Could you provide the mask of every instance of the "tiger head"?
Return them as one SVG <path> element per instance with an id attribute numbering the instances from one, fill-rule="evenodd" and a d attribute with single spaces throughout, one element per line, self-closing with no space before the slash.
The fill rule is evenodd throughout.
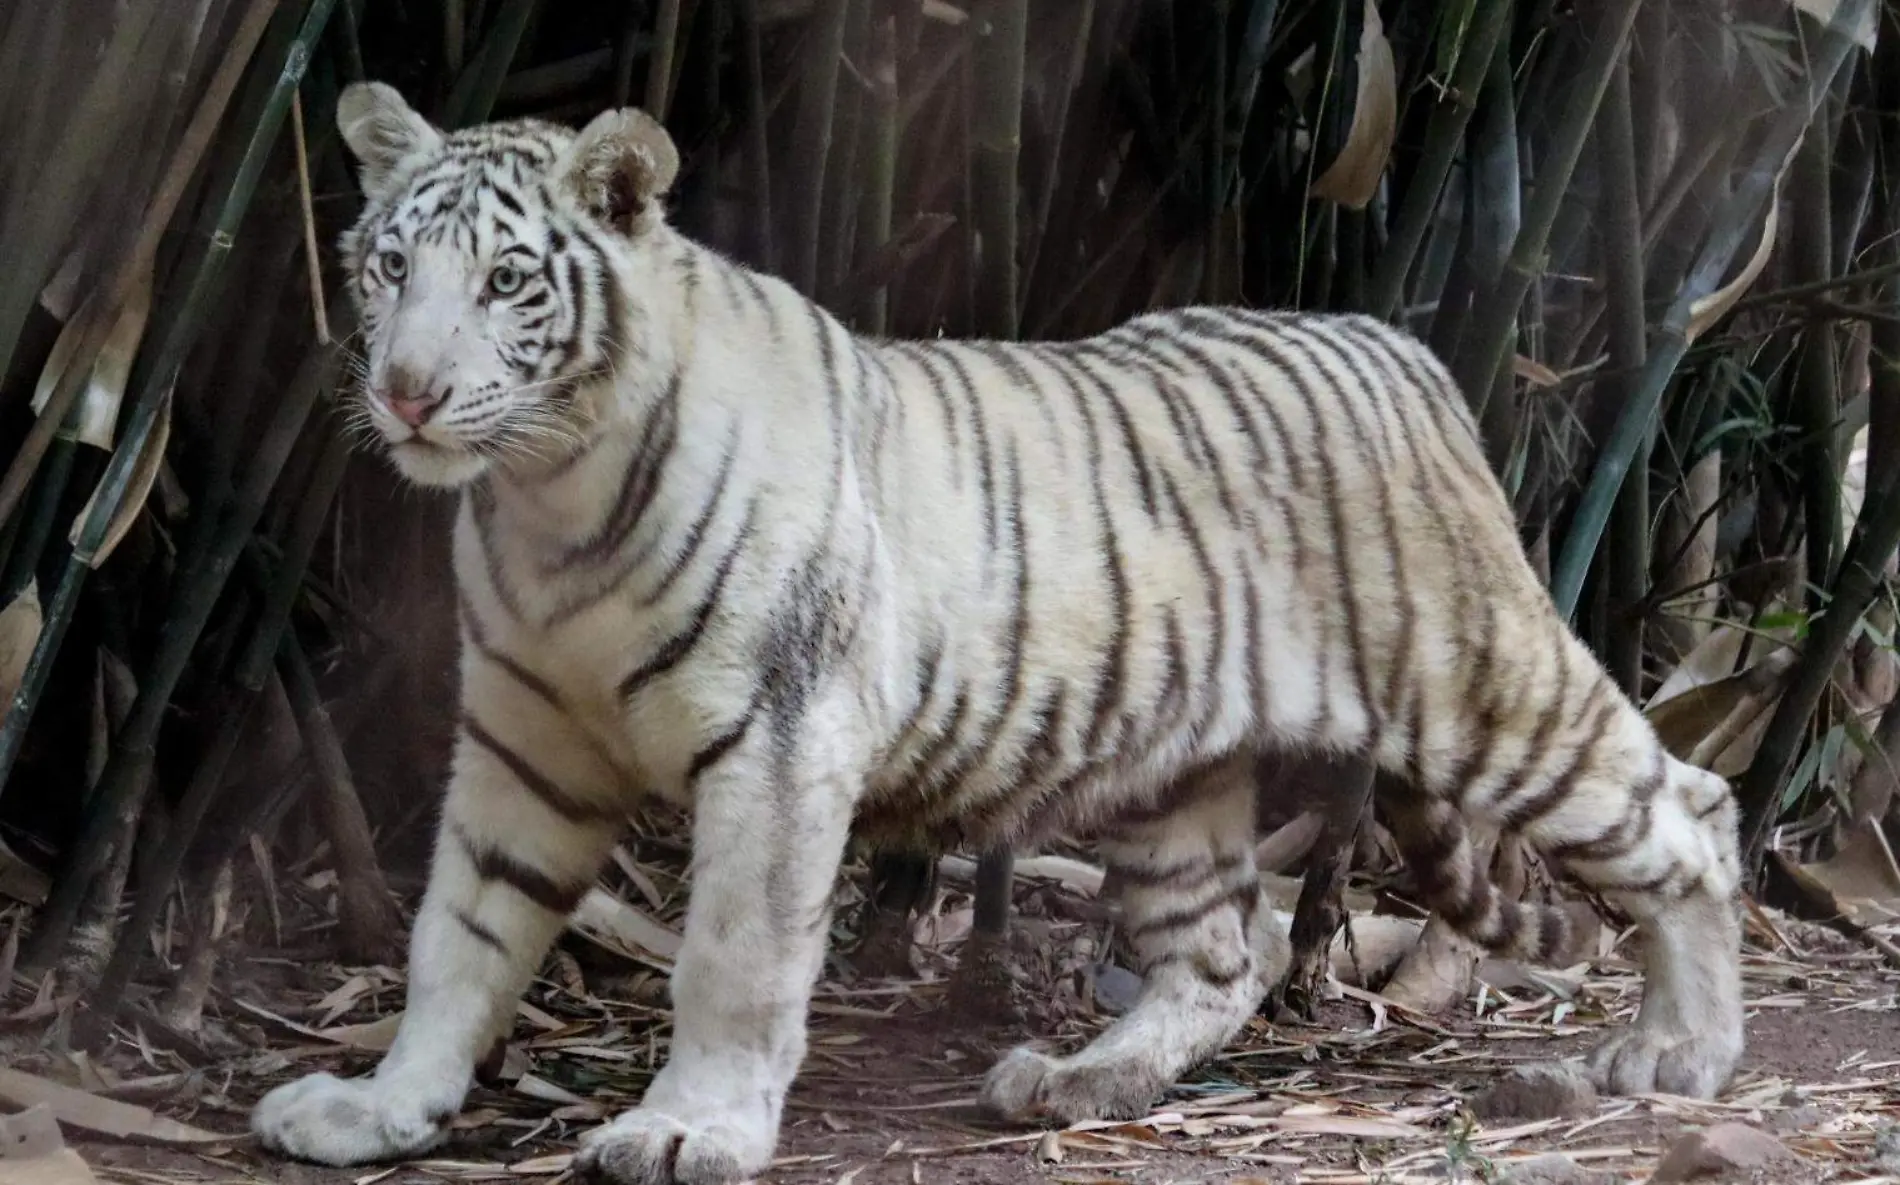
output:
<path id="1" fill-rule="evenodd" d="M 627 109 L 604 112 L 579 132 L 535 121 L 488 124 L 450 133 L 436 129 L 384 83 L 356 83 L 338 101 L 339 132 L 358 164 L 365 209 L 340 243 L 362 329 L 360 418 L 384 441 L 398 469 L 418 484 L 452 487 L 471 483 L 493 468 L 547 464 L 573 452 L 604 413 L 625 358 L 650 353 L 665 313 L 632 279 L 648 272 L 642 257 L 665 234 L 661 203 L 678 170 L 678 154 L 666 132 L 642 111 Z"/>

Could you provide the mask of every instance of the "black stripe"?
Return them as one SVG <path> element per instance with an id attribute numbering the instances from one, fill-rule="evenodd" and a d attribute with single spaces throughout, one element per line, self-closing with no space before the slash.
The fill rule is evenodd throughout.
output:
<path id="1" fill-rule="evenodd" d="M 472 937 L 504 958 L 510 957 L 509 952 L 497 934 L 491 929 L 477 920 L 464 909 L 458 906 L 453 909 L 453 916 Z"/>
<path id="2" fill-rule="evenodd" d="M 653 588 L 641 601 L 643 607 L 651 607 L 657 604 L 673 586 L 699 552 L 706 538 L 710 524 L 723 501 L 736 458 L 740 436 L 736 423 L 731 429 L 711 491 L 680 545 L 680 550 Z"/>
<path id="3" fill-rule="evenodd" d="M 715 571 L 710 587 L 684 629 L 661 644 L 651 657 L 619 682 L 618 693 L 623 702 L 629 700 L 650 682 L 679 663 L 696 645 L 722 596 L 724 587 L 740 553 L 750 538 L 758 509 L 758 499 L 755 495 L 745 520 Z"/>
<path id="4" fill-rule="evenodd" d="M 596 565 L 617 552 L 636 528 L 660 486 L 661 473 L 679 440 L 679 401 L 684 375 L 682 370 L 674 372 L 658 404 L 648 414 L 639 438 L 629 457 L 614 504 L 595 530 L 580 542 L 564 550 L 554 570 L 577 565 Z"/>
<path id="5" fill-rule="evenodd" d="M 613 811 L 577 801 L 548 777 L 535 768 L 527 759 L 497 738 L 465 707 L 461 720 L 462 732 L 473 742 L 488 752 L 513 775 L 517 782 L 563 819 L 575 823 L 597 823 L 613 817 Z"/>
<path id="6" fill-rule="evenodd" d="M 689 785 L 695 783 L 701 775 L 737 747 L 747 734 L 756 715 L 757 704 L 755 699 L 736 723 L 695 753 L 688 766 L 687 779 Z"/>
<path id="7" fill-rule="evenodd" d="M 459 826 L 455 826 L 455 833 L 480 879 L 504 883 L 549 912 L 564 916 L 572 912 L 590 887 L 588 883 L 564 883 L 494 847 L 479 843 Z"/>
<path id="8" fill-rule="evenodd" d="M 936 352 L 952 370 L 963 393 L 972 427 L 973 445 L 977 462 L 986 555 L 986 564 L 997 548 L 997 495 L 993 456 L 985 417 L 982 413 L 980 391 L 968 369 L 958 357 L 954 347 L 943 347 Z"/>

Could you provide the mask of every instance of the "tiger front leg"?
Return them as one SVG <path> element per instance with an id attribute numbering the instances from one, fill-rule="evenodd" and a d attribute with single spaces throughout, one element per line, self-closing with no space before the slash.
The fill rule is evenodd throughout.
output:
<path id="1" fill-rule="evenodd" d="M 588 1135 L 574 1166 L 582 1180 L 620 1185 L 727 1185 L 766 1170 L 776 1145 L 785 1095 L 805 1056 L 807 1006 L 824 957 L 833 888 L 846 842 L 860 767 L 828 742 L 800 743 L 760 720 L 743 741 L 699 774 L 693 790 L 693 858 L 684 939 L 671 979 L 674 1017 L 670 1059 L 655 1077 L 639 1106 Z M 808 715 L 802 731 L 816 732 Z"/>
<path id="2" fill-rule="evenodd" d="M 516 1002 L 570 912 L 593 881 L 620 829 L 614 813 L 589 805 L 614 792 L 597 769 L 586 769 L 583 747 L 562 745 L 559 725 L 529 727 L 531 718 L 497 712 L 491 733 L 473 712 L 464 718 L 425 895 L 411 937 L 407 1006 L 394 1043 L 372 1076 L 347 1080 L 320 1072 L 279 1087 L 259 1100 L 250 1126 L 266 1147 L 285 1156 L 337 1166 L 401 1159 L 433 1148 L 461 1107 L 478 1061 L 511 1028 Z M 576 788 L 592 783 L 602 798 L 572 798 Z"/>

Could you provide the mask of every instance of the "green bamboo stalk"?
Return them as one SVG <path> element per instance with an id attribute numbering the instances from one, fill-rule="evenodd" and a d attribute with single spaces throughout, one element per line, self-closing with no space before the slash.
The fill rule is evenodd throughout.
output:
<path id="1" fill-rule="evenodd" d="M 229 102 L 275 11 L 274 0 L 251 0 L 223 58 L 204 91 L 162 177 L 147 203 L 138 236 L 111 276 L 90 301 L 72 359 L 0 481 L 0 520 L 11 516 L 58 429 L 75 406 L 94 362 L 110 333 L 121 307 L 152 267 L 160 242 L 228 107 Z M 190 292 L 207 307 L 217 278 L 213 274 L 210 285 Z M 175 320 L 165 326 L 167 339 L 180 327 Z M 130 384 L 137 387 L 141 371 L 136 366 Z M 4 766 L 0 764 L 0 783 L 4 782 Z M 174 357 L 182 364 L 182 348 Z"/>
<path id="2" fill-rule="evenodd" d="M 755 229 L 754 259 L 767 271 L 776 273 L 778 265 L 773 216 L 768 117 L 758 6 L 759 0 L 737 0 L 738 31 L 740 40 L 739 57 L 743 73 L 746 120 L 746 167 L 750 175 Z"/>
<path id="3" fill-rule="evenodd" d="M 1061 167 L 1071 108 L 1086 68 L 1095 18 L 1096 0 L 1075 0 L 1076 24 L 1064 81 L 1056 90 L 1056 105 L 1050 117 L 1051 132 L 1042 184 L 1037 195 L 1031 219 L 1026 258 L 1020 284 L 1022 302 L 1028 301 L 1047 239 L 1057 189 L 1063 175 Z M 1256 7 L 1270 10 L 1277 4 L 1277 0 L 1256 0 Z M 1019 323 L 1027 311 L 1019 306 L 1018 315 Z"/>
<path id="4" fill-rule="evenodd" d="M 450 129 L 476 125 L 488 119 L 537 8 L 538 0 L 504 0 L 487 35 L 466 68 L 457 79 L 443 108 L 442 120 Z"/>
<path id="5" fill-rule="evenodd" d="M 1513 332 L 1525 295 L 1544 269 L 1545 247 L 1578 160 L 1595 121 L 1596 112 L 1612 72 L 1626 51 L 1627 35 L 1642 0 L 1608 0 L 1599 9 L 1587 57 L 1575 77 L 1550 150 L 1540 164 L 1535 188 L 1509 261 L 1498 281 L 1481 296 L 1458 358 L 1457 374 L 1466 396 L 1479 401 L 1475 409 L 1482 416 L 1499 375 L 1509 360 Z"/>
<path id="6" fill-rule="evenodd" d="M 977 280 L 976 329 L 983 335 L 1011 340 L 1018 333 L 1017 187 L 1027 27 L 1027 0 L 983 0 L 971 9 L 980 39 L 975 50 L 970 165 L 975 224 L 982 238 L 982 261 Z"/>
<path id="7" fill-rule="evenodd" d="M 886 15 L 872 28 L 869 73 L 871 88 L 868 117 L 865 126 L 869 149 L 862 207 L 858 215 L 856 256 L 859 268 L 876 258 L 891 238 L 898 158 L 898 75 L 896 19 Z M 857 300 L 864 330 L 874 335 L 885 335 L 889 329 L 890 285 L 881 281 L 859 293 L 845 293 Z"/>
<path id="8" fill-rule="evenodd" d="M 1841 529 L 1839 486 L 1840 471 L 1839 399 L 1834 326 L 1832 319 L 1811 319 L 1804 324 L 1789 405 L 1790 418 L 1799 431 L 1796 460 L 1806 531 L 1807 585 L 1811 599 L 1826 587 L 1833 568 Z M 1790 189 L 1790 254 L 1792 278 L 1797 283 L 1824 283 L 1833 273 L 1832 158 L 1830 142 L 1817 125 L 1803 141 L 1794 161 Z M 1809 608 L 1821 608 L 1810 599 Z"/>
<path id="9" fill-rule="evenodd" d="M 1468 248 L 1472 306 L 1465 316 L 1461 351 L 1468 346 L 1472 323 L 1482 312 L 1484 296 L 1506 282 L 1504 275 L 1524 229 L 1522 184 L 1525 170 L 1521 162 L 1517 109 L 1508 54 L 1493 54 L 1469 148 L 1471 235 Z M 1511 370 L 1505 366 L 1490 378 L 1491 390 L 1466 392 L 1479 416 L 1489 456 L 1500 472 L 1513 472 L 1507 465 L 1520 441 L 1518 407 L 1512 396 L 1514 379 Z M 1510 321 L 1502 348 L 1506 357 L 1518 351 L 1518 321 Z"/>
<path id="10" fill-rule="evenodd" d="M 1573 613 L 1584 578 L 1624 479 L 1648 435 L 1674 371 L 1688 350 L 1688 328 L 1694 305 L 1719 286 L 1770 195 L 1785 160 L 1849 58 L 1854 42 L 1851 33 L 1873 0 L 1849 0 L 1838 8 L 1810 59 L 1805 101 L 1781 109 L 1762 138 L 1750 167 L 1710 220 L 1714 229 L 1702 247 L 1651 341 L 1644 371 L 1600 451 L 1553 570 L 1552 595 L 1558 609 L 1567 619 Z"/>
<path id="11" fill-rule="evenodd" d="M 0 231 L 0 252 L 8 261 L 0 282 L 0 376 L 9 372 L 21 332 L 42 289 L 68 241 L 65 231 L 80 201 L 84 180 L 95 174 L 115 140 L 114 130 L 123 122 L 125 106 L 135 98 L 121 83 L 140 53 L 152 51 L 147 34 L 154 34 L 157 18 L 168 6 L 142 3 L 124 9 L 85 88 L 55 142 L 59 148 L 35 168 L 32 185 Z"/>
<path id="12" fill-rule="evenodd" d="M 1232 97 L 1229 92 L 1227 35 L 1231 14 L 1231 0 L 1213 0 L 1212 13 L 1214 33 L 1212 96 L 1208 111 L 1211 130 L 1204 143 L 1206 166 L 1204 206 L 1202 290 L 1210 302 L 1218 299 L 1223 271 L 1223 239 L 1221 224 L 1226 202 L 1225 184 L 1227 171 L 1224 155 L 1227 145 L 1227 128 L 1231 119 Z"/>
<path id="13" fill-rule="evenodd" d="M 1513 0 L 1482 0 L 1466 35 L 1449 88 L 1442 90 L 1431 114 L 1421 155 L 1407 187 L 1385 249 L 1381 252 L 1368 287 L 1365 312 L 1390 321 L 1398 316 L 1407 278 L 1443 198 L 1444 189 L 1494 57 L 1507 45 Z"/>
<path id="14" fill-rule="evenodd" d="M 1239 84 L 1231 110 L 1228 128 L 1227 174 L 1221 181 L 1222 192 L 1233 196 L 1240 173 L 1240 159 L 1250 117 L 1255 106 L 1259 80 L 1269 51 L 1281 5 L 1279 0 L 1252 0 L 1243 31 L 1235 74 Z"/>
<path id="15" fill-rule="evenodd" d="M 347 440 L 331 432 L 287 534 L 282 558 L 266 590 L 246 647 L 237 662 L 233 683 L 219 716 L 219 731 L 199 762 L 167 830 L 164 845 L 141 878 L 134 910 L 95 988 L 88 995 L 89 1010 L 74 1027 L 75 1042 L 93 1049 L 109 1034 L 145 943 L 187 858 L 202 821 L 224 785 L 226 769 L 275 664 L 309 562 L 347 470 L 350 455 Z M 333 346 L 319 345 L 312 349 L 317 382 L 308 392 L 294 390 L 279 407 L 211 561 L 229 574 L 251 537 L 290 450 L 299 437 L 316 398 L 333 386 L 337 354 Z M 114 762 L 100 781 L 102 797 Z"/>
<path id="16" fill-rule="evenodd" d="M 205 246 L 186 285 L 180 313 L 169 323 L 155 353 L 140 353 L 129 386 L 138 393 L 116 449 L 100 481 L 89 515 L 82 523 L 72 555 L 18 691 L 0 729 L 0 787 L 3 791 L 67 625 L 56 614 L 72 612 L 86 571 L 129 492 L 138 459 L 167 404 L 172 383 L 203 322 L 205 308 L 229 256 L 238 226 L 249 206 L 299 81 L 336 0 L 313 0 L 221 203 L 216 232 Z M 85 890 L 83 884 L 72 890 L 70 905 L 75 906 Z"/>
<path id="17" fill-rule="evenodd" d="M 816 296 L 818 282 L 820 229 L 822 222 L 826 169 L 832 146 L 835 102 L 850 0 L 816 0 L 802 62 L 798 112 L 792 136 L 791 251 L 787 264 L 789 280 L 805 295 Z"/>
<path id="18" fill-rule="evenodd" d="M 848 313 L 850 299 L 841 289 L 852 268 L 853 222 L 861 203 L 862 187 L 859 175 L 860 138 L 867 95 L 857 83 L 859 76 L 855 70 L 849 80 L 843 80 L 834 102 L 833 159 L 828 163 L 820 227 L 820 256 L 818 298 L 826 307 Z M 871 0 L 849 0 L 843 53 L 845 61 L 864 62 L 868 51 Z"/>
<path id="19" fill-rule="evenodd" d="M 652 46 L 648 56 L 648 69 L 644 109 L 663 124 L 667 114 L 669 97 L 672 93 L 671 76 L 679 35 L 681 8 L 681 0 L 659 0 Z"/>
<path id="20" fill-rule="evenodd" d="M 1617 64 L 1599 114 L 1598 133 L 1603 172 L 1601 245 L 1606 289 L 1610 380 L 1604 385 L 1619 403 L 1627 403 L 1634 393 L 1629 389 L 1642 369 L 1646 347 L 1640 196 L 1634 131 L 1631 68 L 1627 55 Z M 1644 645 L 1643 606 L 1650 552 L 1648 466 L 1649 440 L 1642 442 L 1615 508 L 1607 566 L 1606 665 L 1623 690 L 1634 697 L 1640 694 Z"/>
<path id="21" fill-rule="evenodd" d="M 200 637 L 312 406 L 324 392 L 333 389 L 342 357 L 335 342 L 313 345 L 278 402 L 254 452 L 244 485 L 203 564 L 182 576 L 171 600 L 154 655 L 124 729 L 119 734 L 77 839 L 69 848 L 48 901 L 42 908 L 24 965 L 48 967 L 64 947 L 91 880 L 99 872 L 113 821 L 151 763 L 160 724 Z M 30 700 L 24 685 L 0 735 L 9 766 L 46 674 L 41 667 Z M 87 548 L 77 550 L 55 597 L 56 603 L 69 602 L 76 594 Z M 46 628 L 63 632 L 65 620 L 49 612 Z M 28 664 L 30 682 L 46 648 L 41 646 Z M 315 0 L 312 11 L 327 6 L 326 0 Z"/>
<path id="22" fill-rule="evenodd" d="M 467 20 L 464 0 L 442 0 L 443 32 L 443 66 L 452 77 L 460 74 L 464 68 L 467 27 Z"/>

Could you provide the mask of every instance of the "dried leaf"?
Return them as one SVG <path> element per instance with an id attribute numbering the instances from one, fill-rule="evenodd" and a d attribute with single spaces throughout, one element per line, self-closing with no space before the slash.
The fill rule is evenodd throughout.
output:
<path id="1" fill-rule="evenodd" d="M 0 1100 L 24 1109 L 44 1104 L 60 1123 L 109 1136 L 169 1144 L 192 1145 L 230 1142 L 230 1135 L 210 1132 L 157 1115 L 145 1107 L 109 1099 L 5 1067 L 0 1067 Z"/>
<path id="2" fill-rule="evenodd" d="M 1900 920 L 1900 866 L 1877 821 L 1863 820 L 1846 825 L 1835 854 L 1824 861 L 1802 865 L 1800 870 L 1833 895 L 1845 915 L 1865 926 Z"/>
<path id="3" fill-rule="evenodd" d="M 1514 375 L 1526 381 L 1529 386 L 1535 389 L 1557 387 L 1563 380 L 1560 374 L 1545 364 L 1520 354 L 1513 356 L 1512 365 Z"/>
<path id="4" fill-rule="evenodd" d="M 0 1185 L 95 1185 L 96 1179 L 78 1154 L 65 1146 L 56 1120 L 50 1108 L 42 1104 L 12 1116 L 0 1115 Z"/>
<path id="5" fill-rule="evenodd" d="M 10 705 L 21 684 L 25 670 L 42 631 L 43 615 L 35 581 L 29 580 L 25 588 L 0 613 L 0 705 Z M 0 715 L 4 715 L 5 708 L 0 708 Z"/>
<path id="6" fill-rule="evenodd" d="M 1719 321 L 1740 300 L 1763 270 L 1772 254 L 1778 230 L 1779 199 L 1782 182 L 1803 138 L 1798 137 L 1777 173 L 1771 192 L 1756 249 L 1739 273 L 1728 283 L 1692 303 L 1684 335 L 1687 342 L 1692 343 L 1704 332 Z"/>
<path id="7" fill-rule="evenodd" d="M 1329 199 L 1353 209 L 1363 208 L 1373 197 L 1388 160 L 1396 132 L 1397 114 L 1397 77 L 1395 60 L 1374 0 L 1365 0 L 1363 24 L 1357 62 L 1358 85 L 1352 120 L 1344 146 L 1328 168 L 1312 185 L 1311 196 Z"/>
<path id="8" fill-rule="evenodd" d="M 683 938 L 677 931 L 661 923 L 645 912 L 599 888 L 591 888 L 569 918 L 569 927 L 604 948 L 637 960 L 657 959 L 670 960 L 677 955 Z"/>

